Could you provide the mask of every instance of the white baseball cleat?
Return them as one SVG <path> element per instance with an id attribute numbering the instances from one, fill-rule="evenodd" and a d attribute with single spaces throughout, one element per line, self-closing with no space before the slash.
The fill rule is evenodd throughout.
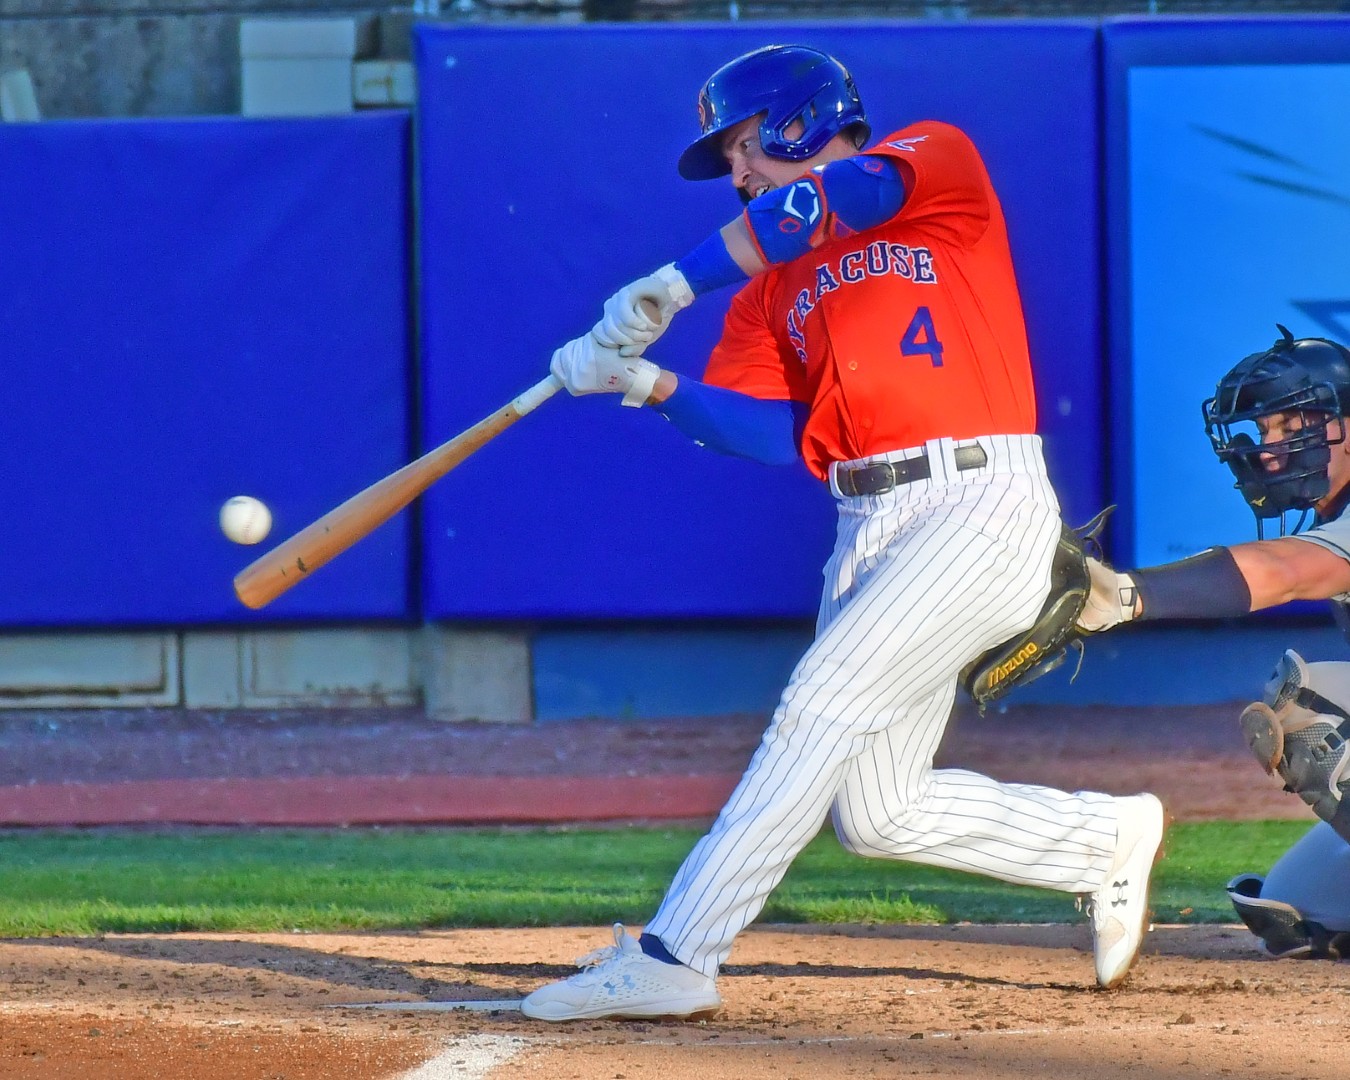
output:
<path id="1" fill-rule="evenodd" d="M 1097 982 L 1103 989 L 1111 989 L 1120 984 L 1137 958 L 1149 921 L 1148 893 L 1152 868 L 1159 855 L 1165 827 L 1166 815 L 1161 802 L 1151 794 L 1116 798 L 1118 821 L 1117 848 L 1112 866 L 1101 887 L 1087 898 L 1087 906 L 1091 924 Z"/>
<path id="2" fill-rule="evenodd" d="M 683 965 L 663 962 L 644 953 L 637 939 L 628 934 L 621 923 L 613 926 L 615 944 L 598 950 L 577 961 L 584 970 L 564 980 L 541 987 L 522 1000 L 521 1011 L 526 1017 L 553 1022 L 601 1018 L 689 1018 L 713 1014 L 722 1004 L 713 979 Z"/>

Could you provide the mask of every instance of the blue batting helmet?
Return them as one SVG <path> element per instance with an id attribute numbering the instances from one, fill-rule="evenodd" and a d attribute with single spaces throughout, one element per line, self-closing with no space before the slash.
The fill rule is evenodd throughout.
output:
<path id="1" fill-rule="evenodd" d="M 719 68 L 704 84 L 697 102 L 702 135 L 684 151 L 679 160 L 679 173 L 688 180 L 712 179 L 729 174 L 730 168 L 720 149 L 722 133 L 755 115 L 764 114 L 760 127 L 760 144 L 766 155 L 799 162 L 817 154 L 834 135 L 851 126 L 861 129 L 860 144 L 871 134 L 859 95 L 847 69 L 836 58 L 813 48 L 791 45 L 772 45 L 748 53 Z M 805 129 L 793 140 L 785 131 L 795 120 L 801 120 Z"/>

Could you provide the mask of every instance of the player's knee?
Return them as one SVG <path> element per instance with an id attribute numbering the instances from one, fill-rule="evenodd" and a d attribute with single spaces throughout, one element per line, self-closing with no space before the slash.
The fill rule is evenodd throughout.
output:
<path id="1" fill-rule="evenodd" d="M 836 836 L 841 846 L 850 853 L 866 857 L 883 857 L 890 853 L 881 831 L 867 819 L 856 817 L 847 811 L 836 808 L 832 816 L 832 822 Z"/>
<path id="2" fill-rule="evenodd" d="M 875 833 L 865 836 L 836 827 L 836 835 L 843 849 L 851 854 L 871 858 L 879 858 L 886 857 L 888 853 L 881 845 L 879 836 Z"/>

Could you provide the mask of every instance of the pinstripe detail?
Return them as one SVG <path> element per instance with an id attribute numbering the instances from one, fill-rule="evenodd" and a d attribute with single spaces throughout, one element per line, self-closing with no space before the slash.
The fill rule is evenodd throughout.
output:
<path id="1" fill-rule="evenodd" d="M 959 671 L 969 659 L 1031 624 L 1045 597 L 1060 521 L 1036 436 L 995 436 L 978 439 L 989 459 L 983 468 L 957 471 L 950 439 L 926 444 L 933 476 L 873 497 L 840 498 L 836 548 L 826 565 L 815 640 L 798 664 L 749 767 L 709 832 L 686 858 L 654 918 L 646 924 L 683 963 L 714 976 L 740 930 L 755 918 L 794 858 L 830 816 L 842 843 L 860 854 L 962 869 L 1011 882 L 1086 893 L 1099 886 L 1115 850 L 1115 807 L 1110 796 L 998 782 L 965 770 L 931 768 L 951 711 Z"/>

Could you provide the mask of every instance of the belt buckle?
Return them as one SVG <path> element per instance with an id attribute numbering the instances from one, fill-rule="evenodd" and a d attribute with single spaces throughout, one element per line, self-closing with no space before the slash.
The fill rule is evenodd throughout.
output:
<path id="1" fill-rule="evenodd" d="M 881 494 L 894 489 L 899 485 L 899 478 L 894 463 L 890 461 L 884 461 L 876 464 L 885 466 L 889 473 L 889 484 L 883 487 L 876 489 L 872 494 Z"/>

